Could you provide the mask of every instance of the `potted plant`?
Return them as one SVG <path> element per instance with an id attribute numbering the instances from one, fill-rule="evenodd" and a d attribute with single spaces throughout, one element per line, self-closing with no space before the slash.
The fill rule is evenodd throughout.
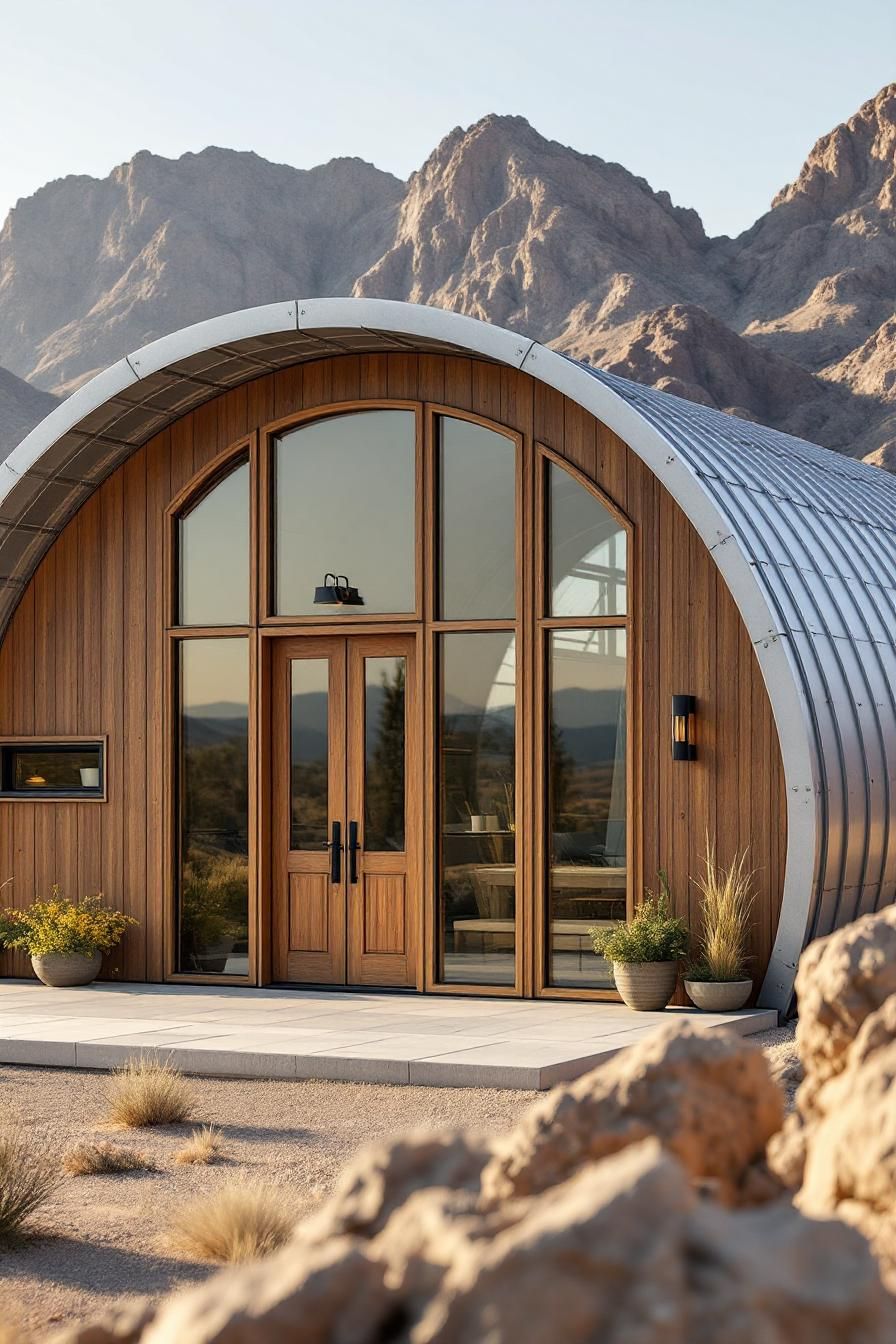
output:
<path id="1" fill-rule="evenodd" d="M 56 988 L 87 984 L 94 980 L 100 969 L 103 954 L 118 944 L 127 928 L 138 923 L 133 918 L 104 906 L 100 894 L 85 897 L 81 902 L 75 902 L 62 895 L 60 888 L 55 885 L 48 901 L 36 901 L 24 909 L 7 909 L 0 913 L 0 945 L 29 953 L 35 974 L 45 984 Z"/>
<path id="2" fill-rule="evenodd" d="M 647 890 L 630 923 L 620 923 L 611 928 L 594 928 L 590 930 L 594 952 L 612 962 L 615 984 L 627 1007 L 641 1011 L 661 1011 L 666 1008 L 675 990 L 678 972 L 678 961 L 686 954 L 688 947 L 688 929 L 684 920 L 670 914 L 670 891 L 666 873 L 659 872 L 660 894 Z"/>
<path id="3" fill-rule="evenodd" d="M 735 855 L 726 868 L 717 864 L 715 846 L 707 836 L 704 874 L 693 881 L 702 894 L 703 920 L 699 960 L 686 971 L 684 982 L 687 993 L 696 1006 L 705 1011 L 724 1012 L 735 1011 L 745 1004 L 752 990 L 752 981 L 745 971 L 749 921 L 754 899 L 752 888 L 752 872 L 746 868 L 747 849 Z"/>

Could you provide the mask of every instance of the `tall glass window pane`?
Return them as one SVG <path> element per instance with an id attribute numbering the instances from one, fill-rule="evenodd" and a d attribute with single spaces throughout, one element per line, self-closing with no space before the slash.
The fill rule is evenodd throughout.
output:
<path id="1" fill-rule="evenodd" d="M 248 697 L 249 672 L 248 643 L 245 638 L 184 640 L 179 647 L 180 664 L 179 795 L 180 815 L 179 970 L 188 973 L 221 973 L 243 975 L 248 973 Z"/>
<path id="2" fill-rule="evenodd" d="M 514 788 L 515 774 L 515 637 L 506 633 L 449 633 L 441 637 L 439 765 L 440 847 L 440 908 L 443 979 L 448 982 L 502 984 L 514 983 L 516 865 Z"/>
<path id="3" fill-rule="evenodd" d="M 440 614 L 444 619 L 513 618 L 515 614 L 515 515 L 515 442 L 487 428 L 456 418 L 442 417 L 439 422 L 439 488 L 441 531 L 440 586 Z"/>
<path id="4" fill-rule="evenodd" d="M 365 657 L 365 806 L 364 847 L 366 851 L 404 852 L 405 847 L 405 807 L 406 659 L 400 656 Z"/>
<path id="5" fill-rule="evenodd" d="M 626 632 L 621 629 L 577 630 L 550 632 L 549 815 L 551 849 L 549 873 L 551 982 L 557 986 L 614 988 L 611 967 L 592 952 L 589 928 L 626 919 L 627 842 L 626 837 Z"/>
<path id="6" fill-rule="evenodd" d="M 249 621 L 249 465 L 246 460 L 218 482 L 179 522 L 179 624 L 192 626 L 246 625 Z"/>
<path id="7" fill-rule="evenodd" d="M 548 463 L 548 479 L 550 518 L 549 556 L 551 600 L 550 614 L 555 617 L 620 615 L 626 613 L 626 533 L 610 512 L 568 472 L 553 463 Z"/>
<path id="8" fill-rule="evenodd" d="M 409 410 L 373 410 L 331 417 L 299 428 L 283 436 L 275 445 L 275 614 L 341 616 L 367 613 L 406 613 L 415 610 L 415 415 Z M 346 577 L 363 599 L 363 606 L 315 605 L 315 587 L 323 585 L 326 572 Z"/>
<path id="9" fill-rule="evenodd" d="M 295 659 L 291 665 L 291 781 L 290 848 L 294 850 L 319 850 L 329 837 L 329 659 L 325 658 Z"/>

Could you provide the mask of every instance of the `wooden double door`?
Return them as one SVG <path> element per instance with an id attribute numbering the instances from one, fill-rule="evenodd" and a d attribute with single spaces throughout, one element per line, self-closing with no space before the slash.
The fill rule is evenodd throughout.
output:
<path id="1" fill-rule="evenodd" d="M 422 822 L 418 666 L 414 634 L 361 634 L 349 636 L 302 637 L 278 640 L 273 659 L 272 731 L 274 872 L 273 953 L 275 979 L 288 982 L 413 987 L 417 982 L 417 950 L 422 917 Z"/>

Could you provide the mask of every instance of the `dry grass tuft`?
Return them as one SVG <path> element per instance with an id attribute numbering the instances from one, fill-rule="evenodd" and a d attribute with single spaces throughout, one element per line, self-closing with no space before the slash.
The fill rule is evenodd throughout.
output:
<path id="1" fill-rule="evenodd" d="M 0 1243 L 11 1243 L 20 1235 L 23 1225 L 52 1195 L 62 1180 L 57 1156 L 31 1142 L 19 1125 L 13 1125 L 0 1133 Z"/>
<path id="2" fill-rule="evenodd" d="M 67 1151 L 63 1158 L 63 1166 L 66 1173 L 75 1176 L 114 1174 L 136 1171 L 151 1171 L 155 1169 L 154 1164 L 143 1153 L 123 1148 L 108 1142 L 78 1144 Z"/>
<path id="3" fill-rule="evenodd" d="M 176 1165 L 210 1164 L 220 1160 L 224 1155 L 224 1141 L 220 1130 L 214 1124 L 194 1129 L 186 1145 L 175 1154 L 174 1160 Z"/>
<path id="4" fill-rule="evenodd" d="M 701 944 L 702 961 L 713 980 L 725 982 L 744 978 L 750 914 L 754 901 L 752 886 L 753 872 L 746 867 L 747 850 L 737 853 L 726 868 L 717 863 L 715 845 L 707 834 L 703 875 L 693 880 L 703 896 L 703 930 Z"/>
<path id="5" fill-rule="evenodd" d="M 125 1066 L 113 1074 L 108 1093 L 109 1121 L 117 1127 L 136 1128 L 180 1123 L 189 1119 L 193 1105 L 193 1095 L 183 1076 L 178 1070 L 150 1058 L 130 1059 Z"/>
<path id="6" fill-rule="evenodd" d="M 172 1243 L 175 1249 L 188 1256 L 223 1264 L 240 1263 L 257 1259 L 275 1251 L 289 1239 L 295 1226 L 295 1217 L 283 1207 L 283 1193 L 274 1187 L 239 1180 L 223 1187 L 213 1195 L 187 1206 L 176 1215 L 172 1229 Z"/>

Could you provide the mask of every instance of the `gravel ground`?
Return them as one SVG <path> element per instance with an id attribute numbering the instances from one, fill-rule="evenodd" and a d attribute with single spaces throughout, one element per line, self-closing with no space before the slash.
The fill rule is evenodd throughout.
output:
<path id="1" fill-rule="evenodd" d="M 172 1158 L 191 1131 L 192 1124 L 110 1134 L 103 1126 L 105 1074 L 0 1065 L 0 1096 L 5 1114 L 22 1119 L 37 1140 L 60 1153 L 77 1142 L 106 1139 L 143 1152 L 160 1168 L 156 1172 L 69 1178 L 40 1217 L 29 1240 L 0 1254 L 0 1330 L 11 1325 L 36 1333 L 95 1315 L 128 1295 L 155 1297 L 214 1272 L 210 1267 L 178 1257 L 166 1245 L 170 1216 L 183 1202 L 206 1193 L 238 1173 L 281 1185 L 299 1220 L 327 1194 L 344 1162 L 363 1144 L 416 1128 L 470 1128 L 495 1134 L 510 1129 L 536 1094 L 518 1091 L 401 1087 L 305 1081 L 189 1079 L 195 1098 L 195 1123 L 214 1123 L 224 1131 L 229 1161 L 213 1166 L 175 1167 Z M 791 1026 L 752 1038 L 769 1050 L 776 1068 L 786 1071 L 793 1061 Z"/>

